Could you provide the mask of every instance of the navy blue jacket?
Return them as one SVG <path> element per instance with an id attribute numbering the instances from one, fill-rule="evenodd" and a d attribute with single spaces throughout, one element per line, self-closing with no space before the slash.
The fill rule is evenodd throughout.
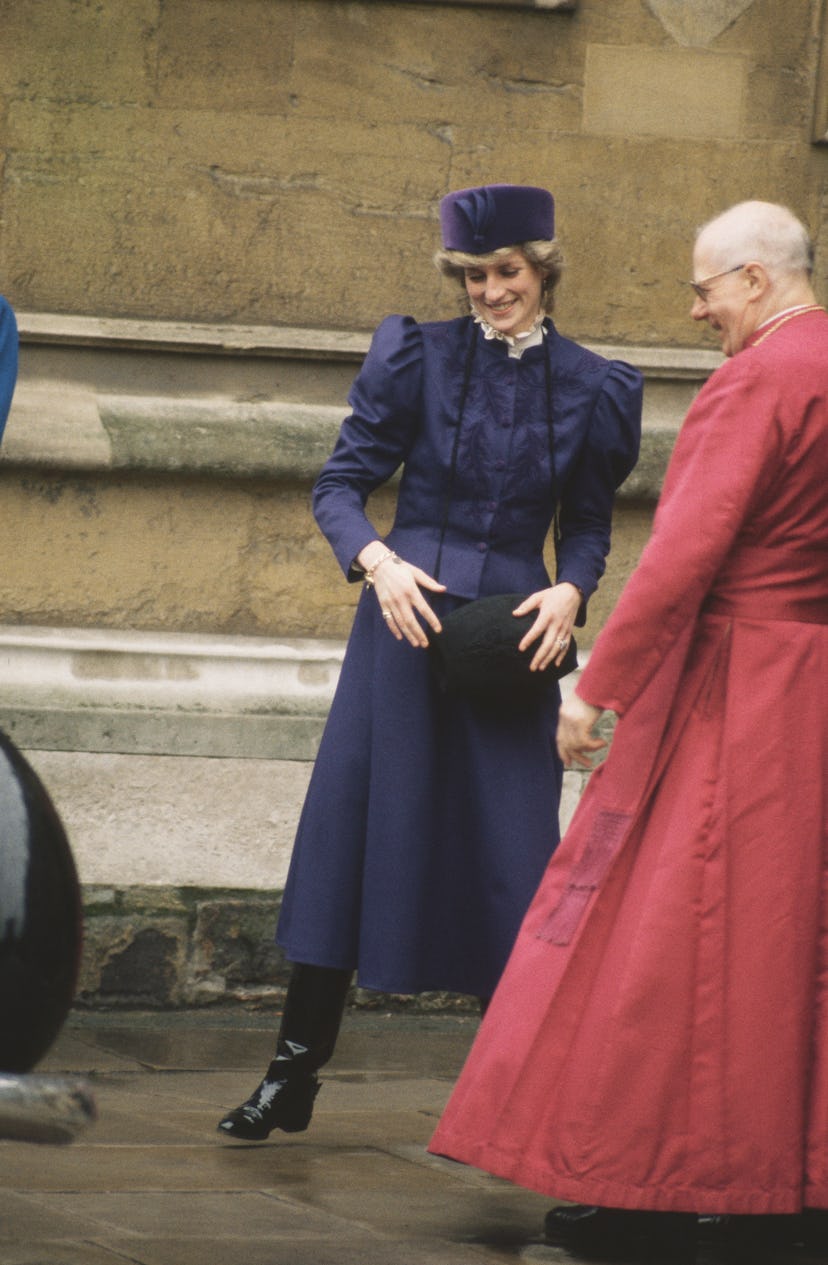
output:
<path id="1" fill-rule="evenodd" d="M 609 547 L 614 492 L 635 465 L 639 450 L 642 374 L 622 361 L 609 361 L 559 335 L 549 320 L 544 343 L 513 360 L 500 340 L 487 340 L 469 318 L 418 325 L 411 317 L 391 316 L 378 327 L 367 356 L 348 396 L 352 414 L 343 422 L 337 442 L 314 487 L 314 514 L 347 577 L 359 579 L 353 559 L 378 533 L 364 513 L 368 495 L 403 466 L 394 525 L 385 540 L 403 559 L 434 575 L 450 482 L 451 486 L 439 577 L 450 593 L 466 599 L 497 592 L 533 592 L 551 585 L 542 554 L 555 510 L 555 486 L 560 504 L 557 580 L 573 582 L 588 599 L 602 575 Z M 451 453 L 459 412 L 464 366 L 471 336 L 476 339 L 470 384 L 463 412 L 455 477 L 450 481 Z M 549 356 L 555 461 L 554 480 L 550 459 L 545 356 Z"/>

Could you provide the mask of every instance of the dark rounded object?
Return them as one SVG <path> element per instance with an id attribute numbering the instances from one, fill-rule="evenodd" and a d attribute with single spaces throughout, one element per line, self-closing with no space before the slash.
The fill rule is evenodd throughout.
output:
<path id="1" fill-rule="evenodd" d="M 63 825 L 40 779 L 10 739 L 0 732 L 0 1017 L 0 1072 L 27 1072 L 46 1053 L 61 1027 L 73 1002 L 80 957 L 82 920 L 80 888 L 74 861 Z"/>
<path id="2" fill-rule="evenodd" d="M 438 676 L 445 689 L 478 703 L 499 706 L 521 705 L 539 698 L 562 677 L 577 668 L 577 648 L 575 639 L 571 637 L 564 661 L 560 666 L 553 665 L 541 672 L 529 672 L 535 646 L 524 652 L 518 649 L 519 643 L 535 622 L 536 611 L 516 618 L 512 613 L 527 595 L 512 593 L 481 598 L 461 605 L 441 620 L 443 630 L 439 635 L 429 631 L 430 650 L 434 658 Z"/>

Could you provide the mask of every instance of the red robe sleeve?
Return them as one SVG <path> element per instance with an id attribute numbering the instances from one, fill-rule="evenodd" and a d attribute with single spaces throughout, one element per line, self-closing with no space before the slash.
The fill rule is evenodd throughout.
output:
<path id="1" fill-rule="evenodd" d="M 763 359 L 749 348 L 717 370 L 701 390 L 683 423 L 668 470 L 651 537 L 615 609 L 599 637 L 577 687 L 578 695 L 592 704 L 622 714 L 644 688 L 683 629 L 695 621 L 723 563 L 779 467 L 785 437 L 778 403 L 783 385 L 776 376 L 764 371 Z"/>

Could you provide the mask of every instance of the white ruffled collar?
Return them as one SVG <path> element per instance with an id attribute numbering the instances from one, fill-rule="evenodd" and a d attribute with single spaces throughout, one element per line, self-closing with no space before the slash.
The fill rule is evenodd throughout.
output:
<path id="1" fill-rule="evenodd" d="M 545 333 L 544 322 L 545 314 L 540 313 L 530 329 L 514 335 L 508 335 L 493 328 L 477 311 L 473 310 L 471 314 L 475 323 L 481 327 L 485 339 L 489 341 L 494 340 L 502 341 L 507 345 L 509 357 L 519 358 L 527 348 L 542 344 Z"/>

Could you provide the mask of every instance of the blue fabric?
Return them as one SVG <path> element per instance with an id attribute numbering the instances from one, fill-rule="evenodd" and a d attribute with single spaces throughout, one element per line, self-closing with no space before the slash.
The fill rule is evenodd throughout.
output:
<path id="1" fill-rule="evenodd" d="M 339 686 L 314 769 L 300 824 L 283 902 L 277 938 L 290 960 L 357 970 L 361 986 L 400 994 L 442 989 L 489 997 L 503 968 L 523 916 L 558 839 L 559 763 L 553 752 L 558 695 L 519 718 L 497 720 L 439 692 L 425 652 L 393 639 L 383 624 L 375 597 L 368 591 L 361 598 Z M 448 610 L 453 598 L 435 604 Z"/>
<path id="2" fill-rule="evenodd" d="M 314 488 L 314 513 L 344 572 L 357 580 L 351 561 L 378 534 L 364 513 L 366 498 L 404 463 L 395 522 L 386 543 L 407 560 L 434 574 L 469 334 L 477 339 L 471 384 L 463 416 L 459 457 L 440 575 L 451 593 L 468 598 L 499 591 L 537 590 L 550 584 L 541 552 L 553 516 L 543 355 L 550 356 L 557 479 L 561 495 L 561 548 L 557 579 L 574 582 L 588 599 L 602 574 L 609 545 L 614 492 L 636 463 L 640 436 L 642 375 L 621 361 L 608 361 L 559 336 L 551 324 L 543 346 L 527 350 L 519 360 L 509 359 L 504 343 L 486 340 L 468 318 L 420 326 L 408 317 L 388 317 L 378 329 L 365 362 L 348 398 L 352 411 Z"/>
<path id="3" fill-rule="evenodd" d="M 297 833 L 276 939 L 291 960 L 358 971 L 361 986 L 402 993 L 439 989 L 489 996 L 498 980 L 519 926 L 559 836 L 557 818 L 562 773 L 555 749 L 558 692 L 519 717 L 496 719 L 438 691 L 425 651 L 395 641 L 384 625 L 373 592 L 362 595 Z M 450 592 L 433 603 L 440 613 L 478 595 L 507 591 L 535 591 L 550 584 L 541 553 L 554 513 L 543 356 L 551 356 L 557 475 L 562 498 L 559 578 L 571 580 L 589 597 L 597 584 L 608 548 L 614 490 L 636 462 L 639 436 L 642 380 L 634 368 L 593 355 L 550 330 L 546 344 L 509 360 L 504 344 L 485 340 L 468 319 L 419 326 L 407 317 L 383 321 L 349 397 L 352 411 L 314 489 L 316 517 L 346 574 L 356 579 L 352 559 L 377 533 L 365 514 L 366 497 L 404 462 L 395 525 L 386 540 L 403 558 L 434 573 L 468 338 L 477 339 L 473 372 L 463 423 L 441 574 Z"/>
<path id="4" fill-rule="evenodd" d="M 2 438 L 8 416 L 17 379 L 18 365 L 18 332 L 16 319 L 13 311 L 6 299 L 0 296 L 0 438 Z"/>

